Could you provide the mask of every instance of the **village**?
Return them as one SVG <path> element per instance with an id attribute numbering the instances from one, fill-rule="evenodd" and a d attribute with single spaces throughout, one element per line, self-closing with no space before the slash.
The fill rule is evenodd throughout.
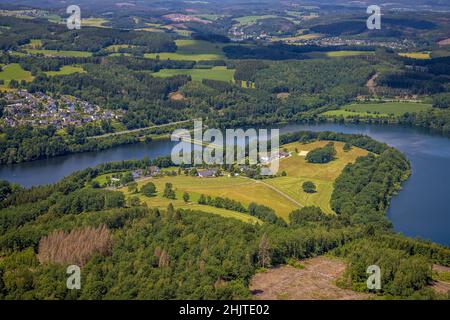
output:
<path id="1" fill-rule="evenodd" d="M 86 123 L 104 120 L 109 120 L 118 119 L 123 115 L 123 111 L 119 111 L 103 110 L 98 106 L 71 96 L 51 96 L 41 92 L 34 93 L 30 93 L 26 90 L 19 90 L 16 92 L 8 92 L 0 96 L 0 100 L 4 100 L 5 107 L 0 122 L 7 126 L 14 127 L 22 125 L 45 126 L 52 125 L 59 129 L 69 126 L 78 126 Z"/>

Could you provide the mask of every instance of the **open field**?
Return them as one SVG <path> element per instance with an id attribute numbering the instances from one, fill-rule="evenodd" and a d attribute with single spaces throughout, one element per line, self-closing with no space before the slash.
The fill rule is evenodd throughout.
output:
<path id="1" fill-rule="evenodd" d="M 42 40 L 38 39 L 31 39 L 29 44 L 23 46 L 26 48 L 33 49 L 40 49 L 42 46 Z"/>
<path id="2" fill-rule="evenodd" d="M 199 185 L 199 177 L 173 177 L 153 178 L 142 180 L 138 182 L 139 188 L 144 184 L 150 181 L 156 185 L 157 189 L 157 194 L 153 197 L 147 197 L 141 194 L 135 194 L 140 198 L 142 202 L 146 203 L 149 207 L 163 209 L 165 210 L 171 202 L 175 208 L 195 210 L 199 210 L 219 215 L 224 217 L 237 219 L 246 222 L 254 224 L 258 222 L 262 223 L 260 220 L 247 214 L 207 205 L 201 205 L 197 203 L 201 193 L 197 193 L 195 187 L 193 193 L 188 186 L 193 183 Z M 176 200 L 168 199 L 163 197 L 164 186 L 166 182 L 170 182 L 174 185 L 174 189 L 176 193 Z M 224 178 L 212 178 L 207 181 L 206 185 L 212 185 L 217 186 L 218 181 L 215 179 L 226 179 Z M 190 193 L 190 201 L 186 204 L 182 198 L 185 191 Z M 127 198 L 132 196 L 125 187 L 118 190 L 123 191 Z M 99 179 L 105 179 L 107 178 L 101 177 Z M 193 180 L 198 180 L 194 182 Z"/>
<path id="3" fill-rule="evenodd" d="M 321 37 L 321 35 L 316 33 L 311 33 L 309 34 L 304 34 L 288 37 L 272 37 L 271 40 L 273 42 L 281 41 L 286 42 L 295 42 L 309 40 L 317 39 L 317 38 Z"/>
<path id="4" fill-rule="evenodd" d="M 121 49 L 124 49 L 136 47 L 135 45 L 120 44 L 118 45 L 111 45 L 105 48 L 104 50 L 110 52 L 117 52 Z"/>
<path id="5" fill-rule="evenodd" d="M 339 50 L 341 51 L 318 52 L 314 52 L 308 53 L 306 55 L 312 58 L 330 58 L 347 57 L 365 55 L 371 55 L 375 53 L 371 51 L 354 51 L 348 50 L 350 51 L 343 50 Z"/>
<path id="6" fill-rule="evenodd" d="M 224 44 L 218 43 L 213 43 L 205 41 L 199 40 L 176 40 L 176 44 L 178 48 L 176 53 L 170 52 L 152 53 L 148 53 L 144 55 L 145 57 L 155 59 L 158 55 L 160 59 L 183 60 L 201 61 L 208 60 L 219 60 L 224 59 L 224 54 L 222 50 Z"/>
<path id="7" fill-rule="evenodd" d="M 413 52 L 409 53 L 399 53 L 400 56 L 409 58 L 418 59 L 431 59 L 431 55 L 430 52 Z"/>
<path id="8" fill-rule="evenodd" d="M 431 108 L 431 104 L 408 102 L 387 102 L 383 103 L 360 103 L 352 104 L 344 106 L 337 110 L 333 110 L 322 113 L 323 115 L 328 116 L 351 116 L 380 117 L 387 117 L 391 115 L 400 116 L 408 112 L 416 112 L 425 111 Z"/>
<path id="9" fill-rule="evenodd" d="M 308 144 L 294 143 L 283 146 L 292 152 L 292 156 L 281 160 L 280 165 L 279 172 L 285 171 L 287 176 L 264 180 L 264 182 L 274 187 L 297 201 L 305 206 L 319 206 L 326 214 L 335 214 L 330 206 L 330 201 L 333 190 L 333 183 L 347 164 L 355 162 L 358 157 L 367 155 L 368 151 L 354 147 L 348 152 L 343 151 L 344 142 L 335 142 L 335 147 L 337 152 L 336 159 L 326 164 L 314 164 L 306 162 L 305 157 L 295 154 L 295 148 L 299 151 L 309 151 L 316 148 L 325 146 L 328 142 L 326 141 L 319 141 Z M 311 181 L 317 186 L 317 192 L 312 194 L 305 193 L 302 189 L 302 184 L 306 181 Z"/>
<path id="10" fill-rule="evenodd" d="M 223 66 L 218 66 L 208 69 L 163 69 L 156 73 L 151 74 L 158 77 L 169 77 L 177 75 L 190 75 L 194 81 L 200 81 L 204 79 L 208 79 L 215 80 L 224 81 L 228 82 L 233 80 L 235 69 L 228 69 Z"/>
<path id="11" fill-rule="evenodd" d="M 28 54 L 39 54 L 51 56 L 72 57 L 88 57 L 92 56 L 92 52 L 82 51 L 76 51 L 60 50 L 56 50 L 36 49 L 27 49 Z"/>
<path id="12" fill-rule="evenodd" d="M 5 83 L 5 87 L 8 85 L 11 80 L 15 80 L 19 81 L 19 82 L 23 80 L 28 81 L 32 81 L 33 77 L 30 72 L 27 71 L 23 69 L 20 65 L 16 63 L 12 63 L 7 65 L 3 67 L 1 72 L 0 73 L 0 80 L 3 80 Z"/>
<path id="13" fill-rule="evenodd" d="M 279 16 L 273 15 L 261 15 L 259 16 L 244 16 L 242 17 L 234 18 L 232 19 L 236 21 L 240 24 L 238 25 L 248 25 L 256 23 L 257 21 L 263 19 L 276 18 Z"/>
<path id="14" fill-rule="evenodd" d="M 183 176 L 152 178 L 145 179 L 138 182 L 139 187 L 150 181 L 154 183 L 158 191 L 158 196 L 147 200 L 148 205 L 152 207 L 165 207 L 171 202 L 177 203 L 161 196 L 166 182 L 171 182 L 179 200 L 182 201 L 182 193 L 187 192 L 190 194 L 192 201 L 196 202 L 201 194 L 214 197 L 226 197 L 241 202 L 244 206 L 248 206 L 252 201 L 272 208 L 276 211 L 278 215 L 287 220 L 289 213 L 299 207 L 297 204 L 291 201 L 280 193 L 276 192 L 271 188 L 260 181 L 253 180 L 242 177 L 237 177 L 231 178 L 227 177 L 209 178 L 192 177 L 183 175 Z"/>
<path id="15" fill-rule="evenodd" d="M 322 256 L 300 261 L 304 268 L 296 268 L 289 265 L 286 265 L 270 269 L 266 272 L 258 273 L 251 279 L 250 288 L 255 299 L 266 300 L 357 300 L 370 298 L 370 294 L 358 293 L 351 290 L 343 289 L 336 286 L 335 282 L 345 271 L 346 267 L 344 262 L 335 258 Z"/>
<path id="16" fill-rule="evenodd" d="M 81 26 L 83 26 L 102 27 L 106 28 L 108 26 L 104 26 L 105 23 L 109 21 L 108 20 L 103 18 L 83 18 L 81 21 Z"/>
<path id="17" fill-rule="evenodd" d="M 358 157 L 367 155 L 368 151 L 354 147 L 348 152 L 343 151 L 343 143 L 335 142 L 337 153 L 337 159 L 327 164 L 314 164 L 306 163 L 305 158 L 294 153 L 295 148 L 299 151 L 308 151 L 325 145 L 329 141 L 320 141 L 307 144 L 292 143 L 285 146 L 293 155 L 280 161 L 280 172 L 285 171 L 287 176 L 261 180 L 255 180 L 244 177 L 230 177 L 226 176 L 213 178 L 204 178 L 181 175 L 177 176 L 151 177 L 138 180 L 139 188 L 149 182 L 153 182 L 158 190 L 157 196 L 151 198 L 140 196 L 150 207 L 166 208 L 169 203 L 173 203 L 175 207 L 186 208 L 196 208 L 198 199 L 202 193 L 207 196 L 228 198 L 241 202 L 245 207 L 253 202 L 270 207 L 275 210 L 278 215 L 287 221 L 289 213 L 304 206 L 319 206 L 326 214 L 334 214 L 330 206 L 330 202 L 334 181 L 348 163 L 354 162 Z M 177 196 L 176 200 L 165 199 L 162 195 L 165 184 L 171 182 Z M 317 187 L 317 192 L 313 194 L 307 194 L 302 190 L 301 186 L 304 181 L 313 181 Z M 189 193 L 191 203 L 186 204 L 182 199 L 183 192 Z M 105 175 L 95 179 L 101 184 L 106 181 Z M 119 189 L 128 196 L 127 187 Z M 239 216 L 243 214 L 232 212 Z M 224 212 L 222 208 L 218 211 Z M 209 208 L 213 210 L 218 208 Z"/>
<path id="18" fill-rule="evenodd" d="M 46 75 L 49 76 L 66 75 L 76 73 L 85 73 L 85 70 L 81 67 L 77 66 L 73 66 L 67 65 L 69 66 L 64 66 L 58 71 L 50 71 L 46 72 Z"/>

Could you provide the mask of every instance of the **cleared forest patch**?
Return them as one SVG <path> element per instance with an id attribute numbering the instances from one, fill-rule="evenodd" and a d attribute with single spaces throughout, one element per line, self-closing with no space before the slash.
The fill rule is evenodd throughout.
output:
<path id="1" fill-rule="evenodd" d="M 253 295 L 256 299 L 267 300 L 361 300 L 368 299 L 370 295 L 336 287 L 335 281 L 344 273 L 346 267 L 344 262 L 335 258 L 325 257 L 317 257 L 300 261 L 302 268 L 296 268 L 289 265 L 286 265 L 270 269 L 266 272 L 256 274 L 251 281 L 250 286 Z"/>

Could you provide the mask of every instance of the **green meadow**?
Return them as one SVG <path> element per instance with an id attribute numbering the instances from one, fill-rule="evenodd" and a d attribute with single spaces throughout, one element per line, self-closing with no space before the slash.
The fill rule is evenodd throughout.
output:
<path id="1" fill-rule="evenodd" d="M 375 53 L 371 51 L 365 51 L 345 50 L 341 50 L 339 51 L 319 52 L 315 52 L 307 53 L 306 55 L 312 58 L 332 58 L 347 57 L 365 55 L 371 55 Z"/>
<path id="2" fill-rule="evenodd" d="M 396 116 L 400 116 L 408 112 L 418 112 L 427 110 L 431 108 L 431 104 L 422 103 L 406 102 L 387 102 L 383 103 L 360 103 L 343 106 L 340 109 L 328 111 L 321 114 L 328 116 L 354 116 L 377 117 L 387 117 L 392 115 Z"/>
<path id="3" fill-rule="evenodd" d="M 75 57 L 88 57 L 92 56 L 92 52 L 82 51 L 76 51 L 60 50 L 56 50 L 36 49 L 26 49 L 28 53 L 33 54 L 39 54 L 51 56 Z"/>
<path id="4" fill-rule="evenodd" d="M 257 21 L 263 19 L 276 18 L 279 16 L 273 15 L 262 15 L 258 16 L 246 16 L 235 18 L 232 20 L 239 21 L 237 22 L 241 25 L 247 25 L 256 23 Z"/>
<path id="5" fill-rule="evenodd" d="M 82 67 L 76 66 L 64 66 L 58 71 L 50 71 L 46 72 L 47 77 L 48 76 L 52 76 L 65 75 L 76 73 L 84 73 L 85 71 Z"/>
<path id="6" fill-rule="evenodd" d="M 207 79 L 223 81 L 229 82 L 233 80 L 235 69 L 228 69 L 223 66 L 218 66 L 208 69 L 163 69 L 158 72 L 152 74 L 155 76 L 160 77 L 171 77 L 177 75 L 190 75 L 193 81 L 202 81 L 203 79 Z"/>
<path id="7" fill-rule="evenodd" d="M 206 41 L 198 40 L 182 39 L 180 40 L 176 40 L 177 50 L 176 52 L 147 53 L 144 57 L 154 59 L 157 57 L 164 60 L 168 59 L 175 60 L 190 60 L 194 61 L 215 60 L 219 60 L 224 59 L 224 54 L 222 50 L 224 44 L 218 43 L 213 43 Z"/>
<path id="8" fill-rule="evenodd" d="M 28 81 L 32 81 L 33 77 L 30 72 L 27 71 L 22 68 L 19 64 L 15 63 L 13 63 L 2 67 L 2 71 L 0 73 L 0 80 L 4 80 L 4 87 L 7 87 L 10 81 L 13 80 L 21 81 L 23 80 Z"/>
<path id="9" fill-rule="evenodd" d="M 424 60 L 431 59 L 431 53 L 429 52 L 412 52 L 408 53 L 399 53 L 400 56 L 415 59 Z"/>

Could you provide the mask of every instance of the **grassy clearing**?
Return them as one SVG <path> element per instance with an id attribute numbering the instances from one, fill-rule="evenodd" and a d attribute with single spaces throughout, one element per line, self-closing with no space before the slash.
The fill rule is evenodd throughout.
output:
<path id="1" fill-rule="evenodd" d="M 36 49 L 27 49 L 28 54 L 40 54 L 50 56 L 72 57 L 88 57 L 92 56 L 92 52 L 82 51 L 77 51 L 57 50 Z"/>
<path id="2" fill-rule="evenodd" d="M 40 49 L 42 46 L 42 40 L 38 39 L 31 39 L 29 44 L 23 46 L 26 48 L 33 49 Z"/>
<path id="3" fill-rule="evenodd" d="M 102 27 L 108 27 L 103 25 L 108 22 L 108 20 L 103 18 L 86 18 L 81 20 L 81 26 Z"/>
<path id="4" fill-rule="evenodd" d="M 50 22 L 60 24 L 58 23 L 62 23 L 64 22 L 64 18 L 63 20 L 59 15 L 55 14 L 49 14 L 44 17 Z"/>
<path id="5" fill-rule="evenodd" d="M 121 49 L 125 49 L 137 47 L 138 46 L 133 45 L 121 44 L 117 45 L 111 45 L 105 48 L 104 50 L 110 52 L 117 52 Z"/>
<path id="6" fill-rule="evenodd" d="M 372 103 L 354 104 L 343 106 L 338 110 L 333 110 L 323 113 L 323 115 L 328 116 L 357 116 L 355 115 L 366 117 L 387 117 L 391 115 L 400 116 L 408 112 L 416 112 L 425 111 L 431 108 L 431 104 L 408 102 L 387 102 L 385 103 Z"/>
<path id="7" fill-rule="evenodd" d="M 159 77 L 171 77 L 177 75 L 190 75 L 194 81 L 201 81 L 204 79 L 208 79 L 215 80 L 224 81 L 228 82 L 233 80 L 235 69 L 228 69 L 222 66 L 218 66 L 210 69 L 164 69 L 152 75 Z"/>
<path id="8" fill-rule="evenodd" d="M 241 25 L 248 25 L 256 23 L 259 20 L 272 18 L 276 18 L 279 16 L 273 15 L 262 15 L 258 16 L 245 16 L 232 19 L 236 21 Z"/>
<path id="9" fill-rule="evenodd" d="M 431 59 L 431 53 L 429 52 L 412 52 L 410 53 L 399 53 L 400 56 L 415 59 L 420 59 L 422 60 Z"/>
<path id="10" fill-rule="evenodd" d="M 171 202 L 175 208 L 194 210 L 199 210 L 219 215 L 228 218 L 232 218 L 253 224 L 258 223 L 256 222 L 262 223 L 260 220 L 247 214 L 210 206 L 196 204 L 201 194 L 194 192 L 190 192 L 190 200 L 187 204 L 182 198 L 183 193 L 186 191 L 186 180 L 181 183 L 177 183 L 178 181 L 188 179 L 197 179 L 196 183 L 198 184 L 198 178 L 190 177 L 166 177 L 162 178 L 155 178 L 143 180 L 138 182 L 139 187 L 150 181 L 154 183 L 157 187 L 157 194 L 153 197 L 147 197 L 141 194 L 130 194 L 126 187 L 120 189 L 126 196 L 128 198 L 132 196 L 138 196 L 142 202 L 146 203 L 149 207 L 162 209 L 166 209 Z M 167 181 L 173 183 L 176 190 L 176 198 L 175 200 L 164 198 L 163 195 L 164 186 Z M 207 179 L 211 181 L 215 179 Z M 176 187 L 180 185 L 184 187 Z"/>
<path id="11" fill-rule="evenodd" d="M 316 33 L 312 33 L 308 34 L 303 34 L 295 36 L 289 37 L 274 37 L 270 40 L 273 42 L 279 41 L 290 42 L 295 42 L 309 40 L 317 39 L 317 38 L 321 37 L 321 35 Z"/>
<path id="12" fill-rule="evenodd" d="M 340 51 L 320 52 L 315 52 L 307 53 L 306 55 L 312 58 L 332 58 L 347 57 L 365 55 L 371 55 L 375 53 L 371 51 L 353 51 L 349 50 L 349 51 L 342 50 Z"/>
<path id="13" fill-rule="evenodd" d="M 46 72 L 47 77 L 48 76 L 52 76 L 65 75 L 76 73 L 85 73 L 85 71 L 82 67 L 76 66 L 64 66 L 58 71 L 52 71 Z"/>
<path id="14" fill-rule="evenodd" d="M 109 177 L 111 178 L 113 174 L 122 174 L 128 172 L 126 171 L 121 171 L 119 172 L 110 173 L 106 174 L 100 175 L 93 180 L 93 182 L 98 182 L 100 186 L 105 185 L 107 181 L 107 177 Z"/>
<path id="15" fill-rule="evenodd" d="M 21 81 L 24 80 L 28 82 L 33 80 L 34 78 L 31 74 L 31 73 L 23 69 L 19 64 L 15 63 L 11 64 L 9 64 L 3 67 L 1 72 L 0 73 L 0 80 L 3 80 L 5 83 L 5 87 L 7 87 L 10 81 L 13 80 Z"/>
<path id="16" fill-rule="evenodd" d="M 348 152 L 343 152 L 343 147 L 344 143 L 339 142 L 335 142 L 335 146 L 337 153 L 336 159 L 326 164 L 317 164 L 307 163 L 304 158 L 295 153 L 295 148 L 299 151 L 309 151 L 316 148 L 325 146 L 328 142 L 326 141 L 320 141 L 307 144 L 293 143 L 283 146 L 292 152 L 292 156 L 281 160 L 279 172 L 286 171 L 287 177 L 279 177 L 272 179 L 265 180 L 265 182 L 273 186 L 284 193 L 306 206 L 318 206 L 326 213 L 333 214 L 330 204 L 331 195 L 333 190 L 333 184 L 335 180 L 340 174 L 344 167 L 349 163 L 353 163 L 358 157 L 367 155 L 367 151 L 359 148 L 354 147 Z M 317 192 L 313 194 L 308 194 L 303 191 L 301 185 L 306 181 L 311 181 L 317 186 Z"/>
<path id="17" fill-rule="evenodd" d="M 159 56 L 160 59 L 183 60 L 201 61 L 208 60 L 219 60 L 224 59 L 224 54 L 222 50 L 224 44 L 218 43 L 212 43 L 207 41 L 197 40 L 189 40 L 184 39 L 182 40 L 176 40 L 176 44 L 178 48 L 176 53 L 172 53 L 168 52 L 156 53 L 151 53 L 145 54 L 145 58 L 151 58 L 153 59 Z"/>
<path id="18" fill-rule="evenodd" d="M 177 208 L 176 204 L 182 203 L 182 194 L 187 191 L 190 195 L 191 201 L 196 203 L 201 194 L 217 197 L 224 197 L 236 200 L 247 206 L 252 202 L 254 202 L 268 206 L 274 209 L 278 215 L 286 219 L 291 211 L 299 208 L 296 204 L 286 199 L 283 195 L 276 192 L 263 183 L 242 177 L 238 177 L 230 178 L 226 177 L 210 178 L 204 178 L 184 176 L 152 178 L 139 181 L 139 187 L 150 181 L 156 185 L 158 192 L 156 197 L 146 199 L 146 203 L 152 207 L 166 207 L 171 201 Z M 166 182 L 172 183 L 177 196 L 177 201 L 170 200 L 162 197 L 162 193 Z"/>

